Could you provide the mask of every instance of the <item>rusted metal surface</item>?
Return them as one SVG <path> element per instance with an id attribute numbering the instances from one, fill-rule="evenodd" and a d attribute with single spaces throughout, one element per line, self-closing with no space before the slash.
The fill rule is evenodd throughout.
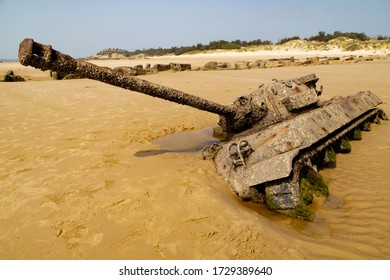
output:
<path id="1" fill-rule="evenodd" d="M 199 97 L 188 94 L 178 90 L 156 84 L 148 81 L 133 77 L 120 75 L 109 68 L 101 67 L 95 65 L 84 61 L 78 61 L 71 57 L 53 49 L 50 45 L 44 45 L 33 41 L 33 39 L 25 39 L 20 44 L 18 56 L 21 64 L 27 66 L 31 66 L 43 70 L 60 71 L 67 74 L 77 74 L 83 77 L 99 81 L 133 91 L 142 93 L 177 103 L 182 105 L 186 105 L 223 116 L 229 117 L 236 112 L 231 107 L 218 104 Z"/>
<path id="2" fill-rule="evenodd" d="M 223 145 L 214 160 L 216 166 L 217 172 L 225 178 L 230 184 L 237 195 L 245 199 L 251 199 L 253 195 L 251 188 L 258 185 L 287 178 L 291 175 L 295 158 L 304 150 L 317 150 L 316 144 L 322 141 L 331 139 L 335 137 L 339 137 L 349 131 L 348 124 L 352 123 L 360 117 L 370 113 L 373 109 L 375 114 L 379 110 L 374 108 L 381 103 L 381 100 L 371 92 L 361 92 L 356 95 L 343 98 L 336 98 L 330 101 L 325 105 L 316 109 L 301 114 L 289 120 L 278 123 L 269 127 L 255 131 L 247 135 L 238 135 L 228 143 Z M 226 164 L 230 155 L 230 150 L 229 148 L 232 143 L 238 143 L 244 141 L 254 148 L 246 160 L 245 165 L 237 166 L 233 164 Z M 331 145 L 330 141 L 326 146 Z"/>

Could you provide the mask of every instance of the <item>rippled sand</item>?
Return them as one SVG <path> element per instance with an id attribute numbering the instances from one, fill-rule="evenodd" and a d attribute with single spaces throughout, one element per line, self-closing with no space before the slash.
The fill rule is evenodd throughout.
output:
<path id="1" fill-rule="evenodd" d="M 197 147 L 210 138 L 206 129 L 215 125 L 218 117 L 208 113 L 88 80 L 51 81 L 48 74 L 13 63 L 0 63 L 0 75 L 10 69 L 32 80 L 21 83 L 0 83 L 0 259 L 7 259 L 390 259 L 390 122 L 372 126 L 372 133 L 364 132 L 362 141 L 352 142 L 352 154 L 338 156 L 337 168 L 325 170 L 321 172 L 330 185 L 330 198 L 317 204 L 316 219 L 311 223 L 295 219 L 269 211 L 265 207 L 243 202 L 235 196 L 226 182 L 216 174 L 212 161 L 203 161 Z M 315 72 L 320 78 L 318 84 L 324 86 L 323 100 L 332 96 L 353 94 L 361 90 L 372 90 L 385 101 L 381 107 L 390 114 L 390 65 L 389 60 L 363 63 L 253 70 L 162 73 L 141 77 L 228 105 L 239 95 L 249 93 L 263 83 L 270 82 L 272 78 L 291 78 Z M 157 139 L 177 132 L 202 130 L 187 138 L 188 146 Z"/>

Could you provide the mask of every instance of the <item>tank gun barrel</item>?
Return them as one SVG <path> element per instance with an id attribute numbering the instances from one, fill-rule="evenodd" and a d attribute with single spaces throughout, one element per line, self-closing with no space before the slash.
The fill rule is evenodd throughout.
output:
<path id="1" fill-rule="evenodd" d="M 30 66 L 43 70 L 60 71 L 67 74 L 77 74 L 84 78 L 92 79 L 133 91 L 142 93 L 184 105 L 190 106 L 202 110 L 217 114 L 221 116 L 229 117 L 235 114 L 234 108 L 225 105 L 221 105 L 216 103 L 178 90 L 163 86 L 141 79 L 129 76 L 124 76 L 114 72 L 110 68 L 102 67 L 84 61 L 80 61 L 73 58 L 56 50 L 52 49 L 51 45 L 44 45 L 33 41 L 33 39 L 27 38 L 20 43 L 18 57 L 21 64 L 25 66 Z"/>

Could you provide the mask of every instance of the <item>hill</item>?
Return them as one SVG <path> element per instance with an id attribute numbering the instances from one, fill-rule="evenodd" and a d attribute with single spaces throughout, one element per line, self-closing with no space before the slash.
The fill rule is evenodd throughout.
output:
<path id="1" fill-rule="evenodd" d="M 281 39 L 276 45 L 270 41 L 264 41 L 259 39 L 250 41 L 243 41 L 239 40 L 229 41 L 222 40 L 212 41 L 207 45 L 199 44 L 191 46 L 186 46 L 166 48 L 154 48 L 131 51 L 115 48 L 108 48 L 101 51 L 95 55 L 90 57 L 94 59 L 105 59 L 138 58 L 146 56 L 152 56 L 175 55 L 212 52 L 223 50 L 244 52 L 258 50 L 299 50 L 303 51 L 318 50 L 325 50 L 323 51 L 335 50 L 350 51 L 365 50 L 390 51 L 390 38 L 386 36 L 379 36 L 376 38 L 369 38 L 366 34 L 349 32 L 345 33 L 336 31 L 332 34 L 327 34 L 324 32 L 320 32 L 316 35 L 305 39 L 301 39 L 297 36 Z"/>
<path id="2" fill-rule="evenodd" d="M 345 37 L 339 37 L 325 42 L 315 41 L 299 40 L 295 40 L 289 41 L 281 45 L 276 45 L 271 49 L 280 50 L 321 50 L 325 51 L 334 50 L 350 51 L 365 50 L 390 50 L 390 39 L 383 40 L 371 39 L 363 41 L 356 39 L 349 38 Z"/>

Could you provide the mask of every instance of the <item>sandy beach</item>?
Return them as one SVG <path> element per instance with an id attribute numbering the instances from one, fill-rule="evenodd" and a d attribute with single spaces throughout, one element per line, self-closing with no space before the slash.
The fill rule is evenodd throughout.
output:
<path id="1" fill-rule="evenodd" d="M 363 141 L 352 141 L 352 154 L 338 155 L 337 168 L 320 171 L 329 185 L 329 199 L 318 205 L 314 222 L 307 222 L 272 212 L 263 206 L 241 201 L 231 190 L 227 182 L 215 172 L 212 161 L 202 160 L 200 150 L 204 144 L 213 140 L 210 134 L 211 128 L 217 124 L 218 116 L 190 108 L 86 79 L 53 81 L 48 73 L 15 63 L 1 62 L 0 75 L 11 69 L 18 75 L 25 77 L 27 82 L 0 83 L 0 259 L 390 259 L 390 121 L 372 125 L 372 132 L 363 132 Z M 362 90 L 371 90 L 381 98 L 383 103 L 380 107 L 390 115 L 390 59 L 363 62 L 313 66 L 242 70 L 165 72 L 139 77 L 153 82 L 171 87 L 224 104 L 229 104 L 241 95 L 248 94 L 261 84 L 271 82 L 272 78 L 286 79 L 314 73 L 320 78 L 318 85 L 325 87 L 321 99 L 325 100 L 337 95 L 350 95 Z M 212 60 L 231 62 L 264 58 L 251 54 L 249 58 L 239 54 L 215 54 L 214 57 L 205 55 L 151 58 L 146 60 L 102 60 L 93 62 L 110 67 L 175 62 L 190 63 L 195 67 Z M 266 57 L 314 56 L 307 53 L 292 54 L 275 52 Z"/>

